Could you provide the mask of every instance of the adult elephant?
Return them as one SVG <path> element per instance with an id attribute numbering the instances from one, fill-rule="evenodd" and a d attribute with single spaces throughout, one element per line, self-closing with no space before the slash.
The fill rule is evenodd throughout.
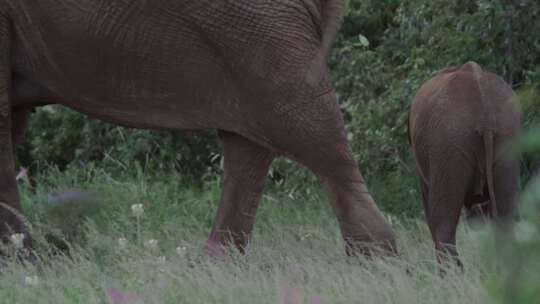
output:
<path id="1" fill-rule="evenodd" d="M 409 138 L 414 152 L 423 198 L 425 214 L 440 261 L 446 260 L 448 254 L 460 264 L 456 247 L 456 230 L 463 207 L 472 215 L 482 213 L 497 220 L 499 227 L 505 227 L 515 216 L 520 164 L 518 159 L 508 157 L 503 151 L 504 147 L 516 137 L 521 129 L 521 112 L 517 104 L 511 87 L 497 75 L 484 71 L 477 63 L 469 62 L 460 67 L 445 69 L 422 85 L 412 104 L 409 115 Z"/>
<path id="2" fill-rule="evenodd" d="M 26 233 L 25 245 L 30 246 L 31 240 L 19 218 L 20 204 L 14 177 L 13 142 L 24 127 L 28 110 L 37 106 L 54 102 L 109 122 L 136 128 L 187 130 L 217 129 L 223 142 L 225 167 L 223 187 L 219 208 L 208 243 L 228 244 L 231 240 L 241 251 L 245 248 L 253 228 L 255 213 L 261 198 L 263 184 L 273 158 L 277 155 L 287 156 L 308 167 L 322 180 L 338 219 L 349 253 L 363 252 L 375 243 L 385 250 L 395 250 L 394 234 L 370 196 L 346 138 L 343 121 L 334 91 L 328 79 L 325 60 L 338 28 L 343 6 L 342 0 L 153 0 L 64 0 L 0 0 L 0 200 L 3 204 L 0 213 L 0 235 L 5 236 L 11 231 Z"/>

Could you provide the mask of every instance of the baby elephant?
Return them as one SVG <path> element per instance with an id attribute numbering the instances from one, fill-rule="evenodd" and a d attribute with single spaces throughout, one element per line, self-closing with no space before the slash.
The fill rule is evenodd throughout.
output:
<path id="1" fill-rule="evenodd" d="M 461 266 L 455 246 L 457 226 L 462 208 L 469 210 L 484 210 L 487 216 L 494 218 L 502 227 L 510 223 L 516 209 L 517 192 L 519 173 L 519 159 L 510 159 L 501 149 L 521 131 L 521 113 L 511 88 L 505 81 L 496 75 L 485 71 L 476 63 L 469 62 L 458 68 L 451 68 L 444 70 L 424 84 L 418 92 L 412 104 L 409 116 L 409 140 L 413 149 L 422 192 L 424 208 L 427 221 L 437 252 L 438 261 L 442 262 L 449 256 L 454 258 L 457 264 Z"/>

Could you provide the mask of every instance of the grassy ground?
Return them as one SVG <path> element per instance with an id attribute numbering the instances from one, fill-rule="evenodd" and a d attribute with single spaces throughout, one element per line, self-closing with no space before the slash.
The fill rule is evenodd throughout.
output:
<path id="1" fill-rule="evenodd" d="M 219 191 L 217 182 L 211 182 L 198 190 L 180 186 L 182 181 L 171 176 L 149 181 L 141 174 L 117 180 L 99 170 L 73 170 L 63 174 L 54 171 L 29 183 L 22 181 L 21 192 L 25 207 L 32 223 L 41 262 L 26 267 L 10 262 L 2 268 L 0 280 L 0 303 L 108 303 L 114 297 L 117 303 L 292 303 L 491 303 L 484 283 L 492 274 L 492 269 L 482 256 L 484 232 L 462 227 L 459 233 L 459 244 L 466 271 L 462 273 L 449 269 L 446 276 L 441 276 L 436 268 L 432 244 L 423 221 L 404 222 L 393 219 L 393 224 L 399 235 L 400 257 L 386 260 L 370 260 L 346 257 L 335 219 L 325 199 L 321 197 L 307 200 L 291 199 L 284 195 L 267 193 L 260 209 L 252 248 L 248 256 L 234 255 L 230 261 L 220 262 L 201 255 L 201 247 L 207 236 L 214 214 Z M 69 222 L 66 214 L 48 212 L 45 202 L 47 193 L 75 186 L 94 190 L 101 194 L 101 205 L 90 221 Z M 63 228 L 70 234 L 79 236 L 73 239 L 70 257 L 59 255 L 51 257 L 46 254 L 49 248 L 43 236 L 56 231 L 64 221 L 70 224 Z M 132 204 L 144 204 L 144 211 L 139 226 L 131 211 Z"/>

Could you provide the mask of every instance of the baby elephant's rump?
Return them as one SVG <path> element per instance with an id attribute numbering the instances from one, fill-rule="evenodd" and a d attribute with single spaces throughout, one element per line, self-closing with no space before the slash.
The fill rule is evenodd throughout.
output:
<path id="1" fill-rule="evenodd" d="M 456 229 L 462 208 L 480 208 L 500 224 L 509 223 L 515 211 L 519 171 L 519 162 L 501 151 L 509 141 L 516 137 L 521 128 L 521 113 L 515 99 L 511 87 L 502 79 L 496 75 L 485 71 L 476 63 L 470 62 L 458 68 L 451 68 L 444 70 L 424 84 L 418 92 L 412 104 L 409 115 L 409 139 L 415 156 L 427 222 L 441 261 L 445 253 L 454 256 L 459 265 L 455 245 Z"/>

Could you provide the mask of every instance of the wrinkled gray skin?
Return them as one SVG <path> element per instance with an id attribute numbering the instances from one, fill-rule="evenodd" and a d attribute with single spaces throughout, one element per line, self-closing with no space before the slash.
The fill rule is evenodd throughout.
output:
<path id="1" fill-rule="evenodd" d="M 456 241 L 456 230 L 462 208 L 465 208 L 469 217 L 483 214 L 495 219 L 499 227 L 504 227 L 511 222 L 516 210 L 516 201 L 519 173 L 519 160 L 509 158 L 501 153 L 506 143 L 515 138 L 521 128 L 521 113 L 515 101 L 512 89 L 497 75 L 483 71 L 477 63 L 469 62 L 461 67 L 444 70 L 424 84 L 418 92 L 412 104 L 409 115 L 409 137 L 416 160 L 426 217 L 438 255 L 438 260 L 443 263 L 449 255 L 461 266 L 455 245 Z"/>
<path id="2" fill-rule="evenodd" d="M 0 0 L 0 200 L 20 212 L 13 160 L 13 144 L 24 128 L 29 110 L 39 105 L 57 103 L 112 123 L 139 128 L 186 130 L 218 129 L 224 146 L 225 169 L 220 204 L 209 239 L 210 243 L 226 244 L 231 241 L 241 250 L 245 249 L 250 237 L 268 169 L 275 155 L 284 155 L 308 167 L 321 179 L 337 216 L 349 253 L 365 252 L 367 245 L 377 244 L 388 251 L 395 248 L 393 232 L 377 208 L 365 185 L 347 141 L 342 118 L 334 90 L 328 80 L 325 59 L 337 30 L 343 4 L 341 0 L 155 0 L 151 1 L 89 0 Z M 0 210 L 0 234 L 6 236 L 9 227 L 15 231 L 26 230 L 8 207 Z"/>

